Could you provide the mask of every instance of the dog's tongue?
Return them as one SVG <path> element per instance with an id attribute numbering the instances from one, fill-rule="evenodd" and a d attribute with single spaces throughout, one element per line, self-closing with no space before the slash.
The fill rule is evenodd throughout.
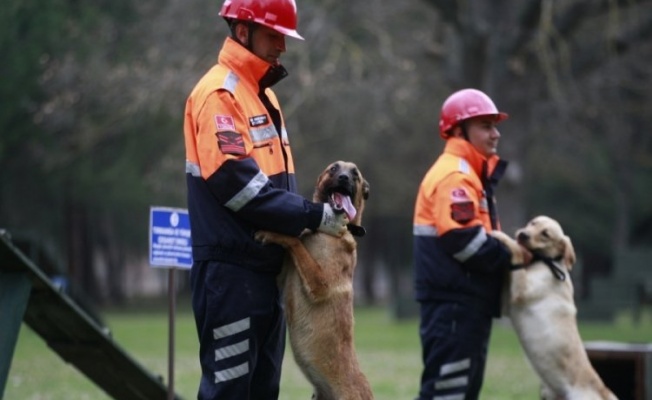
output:
<path id="1" fill-rule="evenodd" d="M 333 206 L 336 211 L 344 211 L 349 219 L 349 220 L 353 220 L 356 215 L 356 210 L 353 205 L 349 196 L 344 195 L 340 193 L 334 192 L 331 197 L 334 206 Z"/>

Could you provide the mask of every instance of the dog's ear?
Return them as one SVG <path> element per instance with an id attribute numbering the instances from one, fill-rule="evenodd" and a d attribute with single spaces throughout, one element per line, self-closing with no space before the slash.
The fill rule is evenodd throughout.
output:
<path id="1" fill-rule="evenodd" d="M 363 179 L 362 187 L 363 199 L 366 200 L 368 199 L 370 190 L 370 186 L 368 182 L 367 181 Z"/>
<path id="2" fill-rule="evenodd" d="M 576 261 L 576 257 L 575 253 L 574 248 L 570 239 L 568 236 L 564 236 L 562 240 L 563 246 L 563 259 L 569 271 L 571 270 Z"/>

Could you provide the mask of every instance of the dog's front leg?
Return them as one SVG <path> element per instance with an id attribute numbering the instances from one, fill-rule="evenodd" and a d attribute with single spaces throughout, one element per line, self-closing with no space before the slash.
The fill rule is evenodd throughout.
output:
<path id="1" fill-rule="evenodd" d="M 307 294 L 312 301 L 317 302 L 322 300 L 328 295 L 329 287 L 322 268 L 313 258 L 299 238 L 289 236 L 267 231 L 258 231 L 255 236 L 256 240 L 266 243 L 274 243 L 283 246 L 289 253 L 294 266 L 299 274 Z"/>
<path id="2" fill-rule="evenodd" d="M 527 279 L 527 273 L 528 273 L 526 269 L 520 269 L 511 272 L 510 289 L 510 305 L 520 305 L 524 304 L 527 298 L 527 292 L 528 288 Z"/>
<path id="3" fill-rule="evenodd" d="M 517 242 L 502 231 L 491 231 L 489 234 L 501 242 L 510 252 L 512 256 L 511 261 L 512 265 L 519 265 L 525 263 L 525 257 L 524 250 Z"/>
<path id="4" fill-rule="evenodd" d="M 510 272 L 510 276 L 507 280 L 509 287 L 508 293 L 509 303 L 505 304 L 508 308 L 512 305 L 516 305 L 522 302 L 527 286 L 527 273 L 525 269 L 519 269 Z M 489 234 L 497 239 L 506 246 L 512 255 L 511 264 L 516 265 L 523 264 L 527 258 L 523 248 L 517 242 L 502 231 L 493 231 Z"/>

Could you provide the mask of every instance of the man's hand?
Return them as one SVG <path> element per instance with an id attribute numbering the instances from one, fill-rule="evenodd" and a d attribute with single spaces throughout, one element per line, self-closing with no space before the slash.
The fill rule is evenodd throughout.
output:
<path id="1" fill-rule="evenodd" d="M 340 212 L 336 213 L 328 203 L 324 203 L 323 213 L 321 222 L 317 230 L 335 237 L 341 237 L 346 233 L 349 220 L 345 212 Z"/>

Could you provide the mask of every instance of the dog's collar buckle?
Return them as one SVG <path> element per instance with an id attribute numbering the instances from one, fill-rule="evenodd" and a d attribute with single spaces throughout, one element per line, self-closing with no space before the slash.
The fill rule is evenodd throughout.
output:
<path id="1" fill-rule="evenodd" d="M 352 235 L 357 237 L 361 237 L 365 236 L 366 232 L 365 228 L 361 226 L 349 223 L 348 225 L 347 223 L 347 228 L 351 233 Z"/>

